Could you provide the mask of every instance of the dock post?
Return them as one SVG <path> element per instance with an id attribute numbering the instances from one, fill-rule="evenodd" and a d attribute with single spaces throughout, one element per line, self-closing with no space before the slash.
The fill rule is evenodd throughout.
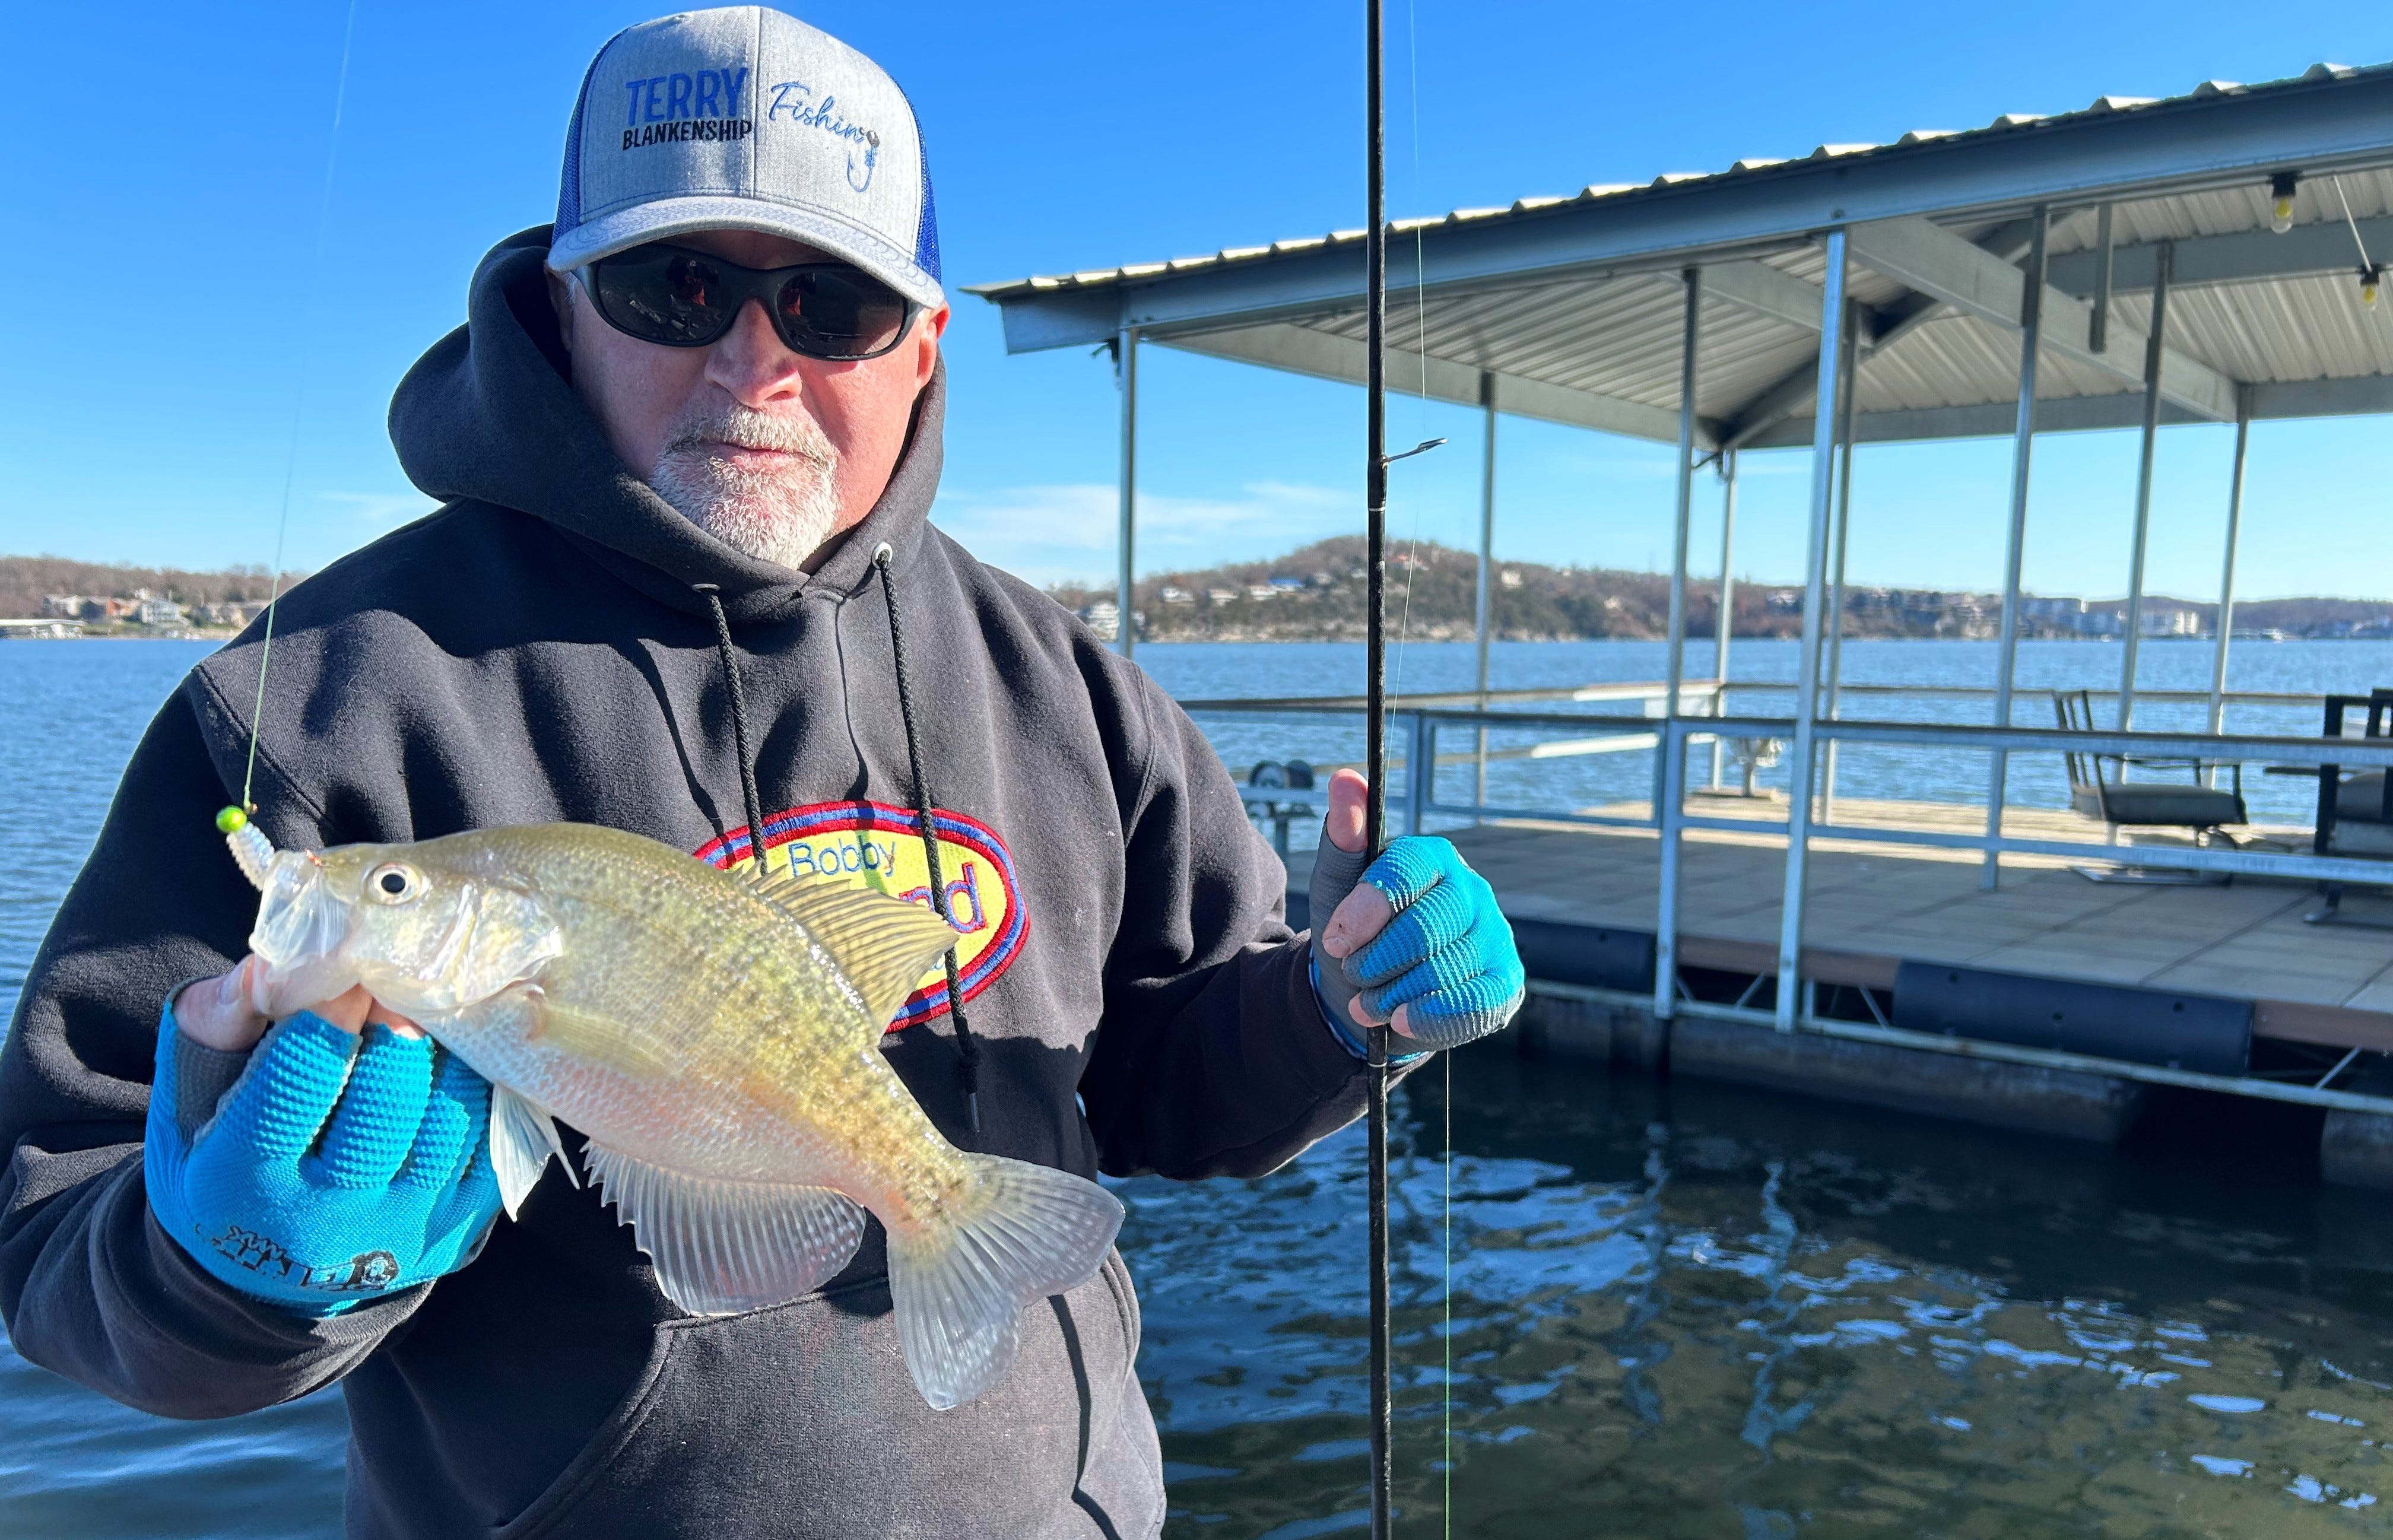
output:
<path id="1" fill-rule="evenodd" d="M 1827 622 L 1824 714 L 1831 722 L 1838 717 L 1841 672 L 1841 642 L 1844 619 L 1850 516 L 1850 491 L 1853 463 L 1853 425 L 1858 360 L 1859 306 L 1854 306 L 1844 334 L 1843 391 L 1837 409 L 1838 463 L 1833 540 L 1833 565 L 1826 615 Z M 1824 748 L 1819 821 L 1833 824 L 1839 744 L 1831 737 Z"/>
<path id="2" fill-rule="evenodd" d="M 1118 333 L 1115 346 L 1121 401 L 1119 473 L 1118 607 L 1118 648 L 1125 659 L 1132 656 L 1135 643 L 1134 595 L 1134 522 L 1138 329 L 1125 326 Z"/>
<path id="3" fill-rule="evenodd" d="M 1435 772 L 1435 728 L 1423 711 L 1416 711 L 1410 712 L 1406 741 L 1406 786 L 1405 832 L 1409 836 L 1422 833 L 1427 807 L 1432 799 Z"/>
<path id="4" fill-rule="evenodd" d="M 2207 731 L 2215 735 L 2223 732 L 2223 715 L 2234 592 L 2250 420 L 2250 386 L 2238 385 L 2236 427 L 2223 555 L 2221 584 L 2216 618 L 2213 670 L 2207 716 Z"/>
<path id="5" fill-rule="evenodd" d="M 2132 539 L 2129 585 L 2124 626 L 2122 679 L 2118 711 L 2118 728 L 2124 732 L 2132 728 L 2142 620 L 2150 515 L 2160 411 L 2166 304 L 2173 275 L 2173 242 L 2164 241 L 2157 251 L 2145 359 L 2140 456 Z"/>
<path id="6" fill-rule="evenodd" d="M 2024 276 L 2020 314 L 2020 361 L 2012 477 L 1994 722 L 1995 726 L 2010 726 L 2019 630 L 2022 565 L 2030 482 L 2042 298 L 2046 268 L 2047 208 L 2040 203 L 2033 210 L 2031 241 Z M 1994 750 L 1992 754 L 1986 835 L 1990 841 L 2000 837 L 2007 791 L 2007 750 Z M 1991 892 L 1999 882 L 1999 852 L 1990 847 L 1984 852 L 1981 887 Z"/>
<path id="7" fill-rule="evenodd" d="M 1822 322 L 1802 630 L 1795 702 L 1795 731 L 1788 804 L 1788 837 L 1778 952 L 1774 1025 L 1784 1033 L 1794 1028 L 1799 985 L 1804 895 L 1814 774 L 1815 726 L 1825 592 L 1825 570 L 1835 465 L 1837 411 L 1845 358 L 1848 232 L 1839 225 L 1826 234 Z"/>
<path id="8" fill-rule="evenodd" d="M 1666 794 L 1656 806 L 1658 828 L 1658 881 L 1654 1015 L 1666 1022 L 1674 1015 L 1677 991 L 1676 937 L 1681 858 L 1686 737 L 1676 719 L 1665 719 L 1661 728 L 1662 780 Z"/>
<path id="9" fill-rule="evenodd" d="M 1484 417 L 1479 546 L 1475 593 L 1475 621 L 1476 642 L 1475 677 L 1479 711 L 1484 714 L 1489 706 L 1492 618 L 1492 553 L 1497 462 L 1497 434 L 1496 375 L 1490 371 L 1480 372 L 1480 397 Z M 1483 720 L 1476 729 L 1476 770 L 1474 809 L 1486 806 L 1487 729 Z M 1474 812 L 1473 823 L 1481 821 Z"/>
<path id="10" fill-rule="evenodd" d="M 1735 448 L 1722 447 L 1718 463 L 1723 483 L 1720 571 L 1717 611 L 1712 714 L 1717 717 L 1728 715 L 1726 704 L 1733 594 L 1733 558 L 1737 489 Z M 1709 785 L 1716 791 L 1723 786 L 1724 742 L 1716 732 L 1711 744 Z"/>
<path id="11" fill-rule="evenodd" d="M 1681 713 L 1687 604 L 1687 572 L 1693 484 L 1698 423 L 1696 408 L 1697 356 L 1702 281 L 1700 268 L 1691 266 L 1682 270 L 1683 307 L 1680 398 L 1675 474 L 1675 519 L 1666 633 L 1666 687 L 1662 704 L 1665 721 L 1675 721 Z M 1663 754 L 1657 745 L 1654 765 L 1653 803 L 1657 815 L 1665 795 Z"/>

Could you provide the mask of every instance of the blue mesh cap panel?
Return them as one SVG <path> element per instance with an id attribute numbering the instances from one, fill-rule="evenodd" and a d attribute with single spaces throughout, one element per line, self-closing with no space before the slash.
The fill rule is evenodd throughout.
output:
<path id="1" fill-rule="evenodd" d="M 922 160 L 922 205 L 915 254 L 916 264 L 935 281 L 941 281 L 939 249 L 935 220 L 935 211 L 930 170 L 926 154 Z"/>
<path id="2" fill-rule="evenodd" d="M 922 134 L 919 114 L 907 98 L 907 105 L 914 119 L 922 182 L 922 207 L 914 258 L 917 266 L 935 282 L 942 281 L 932 177 L 928 162 L 927 146 Z"/>
<path id="3" fill-rule="evenodd" d="M 618 31 L 595 55 L 585 72 L 569 124 L 560 182 L 560 193 L 554 235 L 560 238 L 580 224 L 580 169 L 583 116 L 591 84 L 598 65 L 622 31 Z"/>

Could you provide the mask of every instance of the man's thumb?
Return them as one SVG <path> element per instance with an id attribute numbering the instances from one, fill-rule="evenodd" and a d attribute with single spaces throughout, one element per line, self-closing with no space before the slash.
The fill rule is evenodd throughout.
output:
<path id="1" fill-rule="evenodd" d="M 1365 844 L 1366 816 L 1368 785 L 1365 776 L 1349 767 L 1335 771 L 1328 785 L 1329 803 L 1324 832 L 1325 841 L 1350 854 L 1362 852 Z"/>

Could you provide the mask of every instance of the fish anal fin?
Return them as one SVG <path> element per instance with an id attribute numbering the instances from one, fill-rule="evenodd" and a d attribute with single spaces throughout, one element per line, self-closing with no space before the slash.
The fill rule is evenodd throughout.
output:
<path id="1" fill-rule="evenodd" d="M 567 1161 L 553 1118 L 506 1086 L 493 1084 L 489 1135 L 491 1164 L 500 1187 L 503 1205 L 510 1218 L 516 1217 L 525 1197 L 538 1182 L 552 1155 L 565 1168 L 569 1181 L 575 1180 L 571 1165 Z"/>
<path id="2" fill-rule="evenodd" d="M 923 975 L 957 942 L 957 933 L 929 907 L 868 889 L 842 887 L 835 881 L 780 875 L 757 884 L 758 894 L 791 917 L 829 953 L 861 997 L 877 1030 L 886 1025 Z"/>
<path id="3" fill-rule="evenodd" d="M 856 1201 L 831 1188 L 709 1179 L 673 1172 L 592 1140 L 583 1155 L 596 1186 L 634 1230 L 637 1245 L 651 1258 L 660 1290 L 679 1308 L 697 1315 L 728 1314 L 765 1308 L 802 1297 L 836 1273 L 852 1258 L 863 1234 L 865 1212 Z"/>

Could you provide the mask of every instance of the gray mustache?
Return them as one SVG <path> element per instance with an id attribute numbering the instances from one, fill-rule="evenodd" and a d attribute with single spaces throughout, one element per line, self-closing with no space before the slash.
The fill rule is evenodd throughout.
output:
<path id="1" fill-rule="evenodd" d="M 817 424 L 805 416 L 778 416 L 735 405 L 729 409 L 695 413 L 677 424 L 675 433 L 666 447 L 666 453 L 700 450 L 713 442 L 803 456 L 828 465 L 836 461 L 836 452 Z"/>

